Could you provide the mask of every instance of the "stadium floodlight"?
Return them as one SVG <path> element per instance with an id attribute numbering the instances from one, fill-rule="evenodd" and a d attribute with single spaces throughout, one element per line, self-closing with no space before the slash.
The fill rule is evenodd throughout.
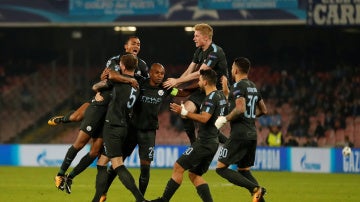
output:
<path id="1" fill-rule="evenodd" d="M 187 32 L 193 32 L 194 31 L 194 27 L 187 26 L 183 28 L 185 29 L 184 30 Z"/>
<path id="2" fill-rule="evenodd" d="M 81 39 L 82 37 L 82 32 L 80 31 L 74 30 L 73 32 L 72 30 L 71 37 L 74 39 Z"/>
<path id="3" fill-rule="evenodd" d="M 134 26 L 115 26 L 114 29 L 114 31 L 118 32 L 122 31 L 120 32 L 134 32 L 138 29 Z"/>

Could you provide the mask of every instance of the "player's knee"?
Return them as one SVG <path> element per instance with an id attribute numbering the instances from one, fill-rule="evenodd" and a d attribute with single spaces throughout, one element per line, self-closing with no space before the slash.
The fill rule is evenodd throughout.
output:
<path id="1" fill-rule="evenodd" d="M 100 154 L 100 152 L 95 150 L 91 150 L 89 153 L 89 155 L 91 158 L 95 158 L 99 156 Z"/>
<path id="2" fill-rule="evenodd" d="M 195 173 L 189 172 L 188 175 L 190 180 L 193 181 L 196 179 L 197 175 Z"/>

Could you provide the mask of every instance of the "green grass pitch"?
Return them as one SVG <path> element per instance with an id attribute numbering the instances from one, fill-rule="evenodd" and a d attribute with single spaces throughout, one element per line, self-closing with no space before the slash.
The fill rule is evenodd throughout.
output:
<path id="1" fill-rule="evenodd" d="M 267 188 L 268 192 L 265 198 L 267 202 L 317 202 L 321 201 L 326 202 L 356 202 L 360 201 L 360 174 L 327 174 L 305 173 L 252 171 L 254 175 L 260 183 Z M 0 201 L 25 202 L 23 201 L 40 202 L 57 202 L 72 201 L 76 202 L 91 201 L 95 190 L 94 186 L 96 173 L 96 168 L 89 168 L 75 178 L 72 188 L 72 193 L 68 194 L 55 188 L 53 179 L 57 172 L 58 168 L 52 167 L 0 167 L 0 188 L 1 192 L 0 197 Z M 228 202 L 251 201 L 250 195 L 245 189 L 233 185 L 216 174 L 214 170 L 210 170 L 203 176 L 209 184 L 212 195 L 215 202 Z M 150 182 L 145 197 L 148 199 L 154 199 L 161 195 L 166 184 L 171 175 L 172 169 L 152 169 Z M 171 201 L 176 202 L 199 202 L 201 201 L 197 194 L 195 189 L 189 180 L 186 172 L 181 186 L 175 194 Z M 128 201 L 133 202 L 135 201 L 130 192 L 116 178 L 108 194 L 108 201 Z M 129 169 L 137 182 L 139 174 L 139 169 Z"/>

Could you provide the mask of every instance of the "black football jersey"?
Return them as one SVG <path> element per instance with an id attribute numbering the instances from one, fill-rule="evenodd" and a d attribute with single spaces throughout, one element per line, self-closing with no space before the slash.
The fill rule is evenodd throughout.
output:
<path id="1" fill-rule="evenodd" d="M 135 69 L 135 74 L 137 74 L 147 78 L 148 76 L 148 67 L 145 61 L 141 59 L 138 56 L 138 66 L 136 70 Z M 111 68 L 111 69 L 116 71 L 120 71 L 120 65 L 119 67 L 120 59 L 122 55 L 116 55 L 118 56 L 114 56 L 109 59 L 106 64 L 106 67 Z"/>
<path id="2" fill-rule="evenodd" d="M 231 128 L 231 132 L 232 138 L 252 140 L 256 140 L 257 138 L 255 123 L 256 115 L 256 107 L 258 103 L 262 98 L 261 94 L 258 90 L 253 82 L 247 79 L 243 79 L 238 82 L 233 84 L 231 87 L 229 95 L 229 113 L 236 107 L 236 99 L 241 97 L 245 98 L 246 104 L 246 111 L 235 119 L 230 122 Z"/>
<path id="3" fill-rule="evenodd" d="M 172 89 L 168 90 L 162 87 L 164 85 L 160 84 L 159 86 L 151 86 L 149 79 L 145 79 L 140 85 L 140 95 L 134 107 L 134 112 L 132 120 L 133 125 L 138 129 L 147 130 L 154 130 L 158 129 L 159 124 L 158 123 L 158 114 L 160 110 L 161 105 L 164 99 L 170 94 Z"/>
<path id="4" fill-rule="evenodd" d="M 212 68 L 217 74 L 217 89 L 222 89 L 221 81 L 220 79 L 223 75 L 227 77 L 227 79 L 229 75 L 228 73 L 228 69 L 226 57 L 224 52 L 222 48 L 213 43 L 212 43 L 208 49 L 204 51 L 200 48 L 196 49 L 192 61 L 193 62 L 197 64 L 197 71 L 203 63 Z"/>
<path id="5" fill-rule="evenodd" d="M 133 113 L 133 108 L 135 104 L 140 92 L 139 90 L 132 87 L 131 85 L 122 83 L 114 83 L 112 90 L 112 98 L 109 104 L 107 113 L 105 121 L 111 125 L 116 126 L 121 126 L 125 127 L 128 126 L 128 122 L 131 118 Z M 128 75 L 123 75 L 126 76 Z"/>
<path id="6" fill-rule="evenodd" d="M 211 117 L 205 124 L 199 123 L 199 131 L 198 136 L 200 140 L 201 141 L 205 141 L 209 140 L 218 142 L 218 130 L 215 126 L 215 121 L 217 120 L 218 116 L 224 116 L 226 111 L 227 105 L 226 97 L 225 96 L 221 90 L 217 90 L 212 92 L 208 95 L 206 97 L 202 103 L 200 109 L 201 112 L 206 112 L 213 115 Z"/>

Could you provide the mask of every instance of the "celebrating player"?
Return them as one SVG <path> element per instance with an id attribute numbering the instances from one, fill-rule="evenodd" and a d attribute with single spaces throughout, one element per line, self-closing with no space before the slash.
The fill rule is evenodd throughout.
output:
<path id="1" fill-rule="evenodd" d="M 198 79 L 200 75 L 200 70 L 205 69 L 213 69 L 217 74 L 217 82 L 216 86 L 218 90 L 222 89 L 221 82 L 228 77 L 228 72 L 227 61 L 223 49 L 219 46 L 213 43 L 212 39 L 213 35 L 213 30 L 211 26 L 207 24 L 198 24 L 194 26 L 195 30 L 193 40 L 197 48 L 194 54 L 192 61 L 185 72 L 178 78 L 168 78 L 166 82 L 164 82 L 164 87 L 168 88 L 177 86 L 184 83 Z M 184 103 L 185 109 L 191 112 L 195 112 L 199 111 L 201 104 L 205 97 L 205 94 L 199 89 L 191 94 L 188 100 Z M 195 131 L 195 126 L 193 121 L 189 119 L 183 119 L 185 132 L 186 132 L 189 138 L 191 143 L 195 142 L 196 138 Z"/>
<path id="2" fill-rule="evenodd" d="M 204 202 L 211 202 L 213 201 L 208 184 L 203 178 L 202 175 L 206 173 L 212 160 L 218 149 L 219 144 L 218 131 L 214 124 L 218 116 L 222 116 L 226 109 L 226 100 L 225 96 L 221 90 L 217 90 L 216 85 L 217 76 L 214 70 L 208 69 L 204 70 L 200 70 L 200 77 L 198 82 L 200 89 L 204 91 L 206 96 L 201 105 L 200 109 L 200 113 L 193 113 L 186 110 L 184 106 L 173 103 L 170 104 L 170 108 L 174 112 L 192 120 L 198 121 L 200 124 L 198 134 L 198 138 L 183 154 L 174 164 L 172 176 L 168 182 L 162 196 L 152 201 L 161 201 L 168 202 L 182 183 L 183 175 L 186 170 L 189 170 L 189 177 L 191 181 L 196 188 L 198 194 Z"/>
<path id="3" fill-rule="evenodd" d="M 265 188 L 261 187 L 251 173 L 250 167 L 254 165 L 257 142 L 257 135 L 255 125 L 255 118 L 267 113 L 267 109 L 259 91 L 257 90 L 256 86 L 252 81 L 248 79 L 248 74 L 250 67 L 250 62 L 247 58 L 239 57 L 233 61 L 231 73 L 235 82 L 230 90 L 228 101 L 229 103 L 229 114 L 225 116 L 221 116 L 215 121 L 215 126 L 219 129 L 228 121 L 230 121 L 231 130 L 229 139 L 227 141 L 220 150 L 216 171 L 218 174 L 232 183 L 239 186 L 244 187 L 253 195 L 253 202 L 265 201 L 263 197 L 266 192 Z M 232 164 L 237 164 L 238 172 L 237 172 L 227 167 Z"/>

